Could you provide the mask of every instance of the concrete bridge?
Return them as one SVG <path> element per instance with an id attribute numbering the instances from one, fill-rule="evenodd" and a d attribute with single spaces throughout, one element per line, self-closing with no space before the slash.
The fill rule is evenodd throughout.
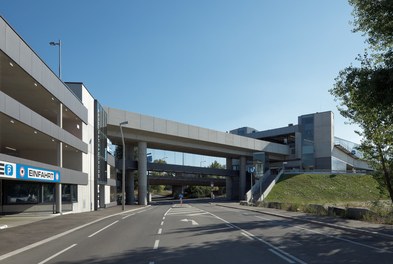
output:
<path id="1" fill-rule="evenodd" d="M 247 160 L 252 160 L 253 153 L 258 152 L 264 152 L 268 154 L 270 159 L 282 160 L 285 156 L 289 155 L 289 150 L 288 146 L 217 131 L 167 120 L 131 112 L 110 108 L 105 108 L 108 115 L 107 124 L 107 134 L 109 139 L 116 145 L 122 145 L 121 133 L 119 124 L 127 120 L 129 124 L 123 125 L 123 131 L 126 148 L 126 181 L 127 195 L 126 199 L 129 203 L 133 203 L 134 191 L 134 177 L 133 170 L 137 169 L 138 173 L 138 198 L 139 204 L 147 204 L 147 176 L 148 166 L 158 166 L 147 162 L 147 148 L 165 150 L 204 155 L 226 158 L 227 162 L 226 167 L 228 169 L 219 174 L 214 174 L 226 176 L 227 196 L 230 199 L 243 198 L 246 192 L 246 166 Z M 187 170 L 186 166 L 172 165 L 172 167 L 166 167 L 166 169 Z M 238 160 L 238 171 L 233 171 L 232 160 Z"/>

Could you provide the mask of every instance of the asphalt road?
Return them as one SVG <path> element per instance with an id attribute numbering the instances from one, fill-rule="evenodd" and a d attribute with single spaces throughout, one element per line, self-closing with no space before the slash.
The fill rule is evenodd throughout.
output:
<path id="1" fill-rule="evenodd" d="M 386 237 L 325 226 L 293 219 L 263 214 L 235 208 L 228 208 L 205 203 L 178 204 L 162 203 L 136 211 L 117 215 L 94 223 L 46 243 L 3 260 L 2 263 L 100 263 L 104 264 L 115 263 L 171 264 L 178 263 L 283 263 L 393 263 L 393 237 Z"/>

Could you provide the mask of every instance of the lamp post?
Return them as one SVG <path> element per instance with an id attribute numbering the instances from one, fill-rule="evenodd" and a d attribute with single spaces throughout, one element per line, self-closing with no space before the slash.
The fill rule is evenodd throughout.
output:
<path id="1" fill-rule="evenodd" d="M 122 126 L 128 124 L 128 121 L 124 121 L 120 123 L 119 123 L 122 139 L 123 152 L 123 156 L 122 173 L 122 209 L 124 212 L 125 208 L 125 157 L 125 144 L 124 137 L 123 133 Z"/>
<path id="2" fill-rule="evenodd" d="M 58 75 L 60 80 L 61 78 L 61 40 L 57 41 L 59 42 L 50 42 L 49 44 L 52 46 L 59 46 L 59 50 L 58 54 L 59 58 L 59 62 L 57 63 L 59 63 L 58 68 L 59 72 Z"/>

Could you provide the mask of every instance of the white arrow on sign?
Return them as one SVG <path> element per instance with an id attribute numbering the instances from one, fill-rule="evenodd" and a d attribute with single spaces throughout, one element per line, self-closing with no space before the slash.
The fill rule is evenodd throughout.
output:
<path id="1" fill-rule="evenodd" d="M 194 225 L 199 225 L 195 220 L 189 219 L 183 219 L 179 221 L 186 222 L 191 222 L 193 226 Z"/>

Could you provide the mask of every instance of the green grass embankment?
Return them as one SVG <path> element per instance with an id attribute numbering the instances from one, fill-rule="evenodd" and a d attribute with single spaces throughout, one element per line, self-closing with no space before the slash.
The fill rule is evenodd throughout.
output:
<path id="1" fill-rule="evenodd" d="M 350 204 L 355 203 L 370 203 L 381 200 L 387 200 L 390 198 L 385 194 L 381 194 L 378 183 L 376 181 L 371 175 L 339 175 L 301 174 L 296 175 L 284 175 L 267 197 L 265 202 L 272 202 L 291 203 L 308 204 L 312 203 L 324 205 L 325 204 L 341 204 L 346 203 Z"/>

